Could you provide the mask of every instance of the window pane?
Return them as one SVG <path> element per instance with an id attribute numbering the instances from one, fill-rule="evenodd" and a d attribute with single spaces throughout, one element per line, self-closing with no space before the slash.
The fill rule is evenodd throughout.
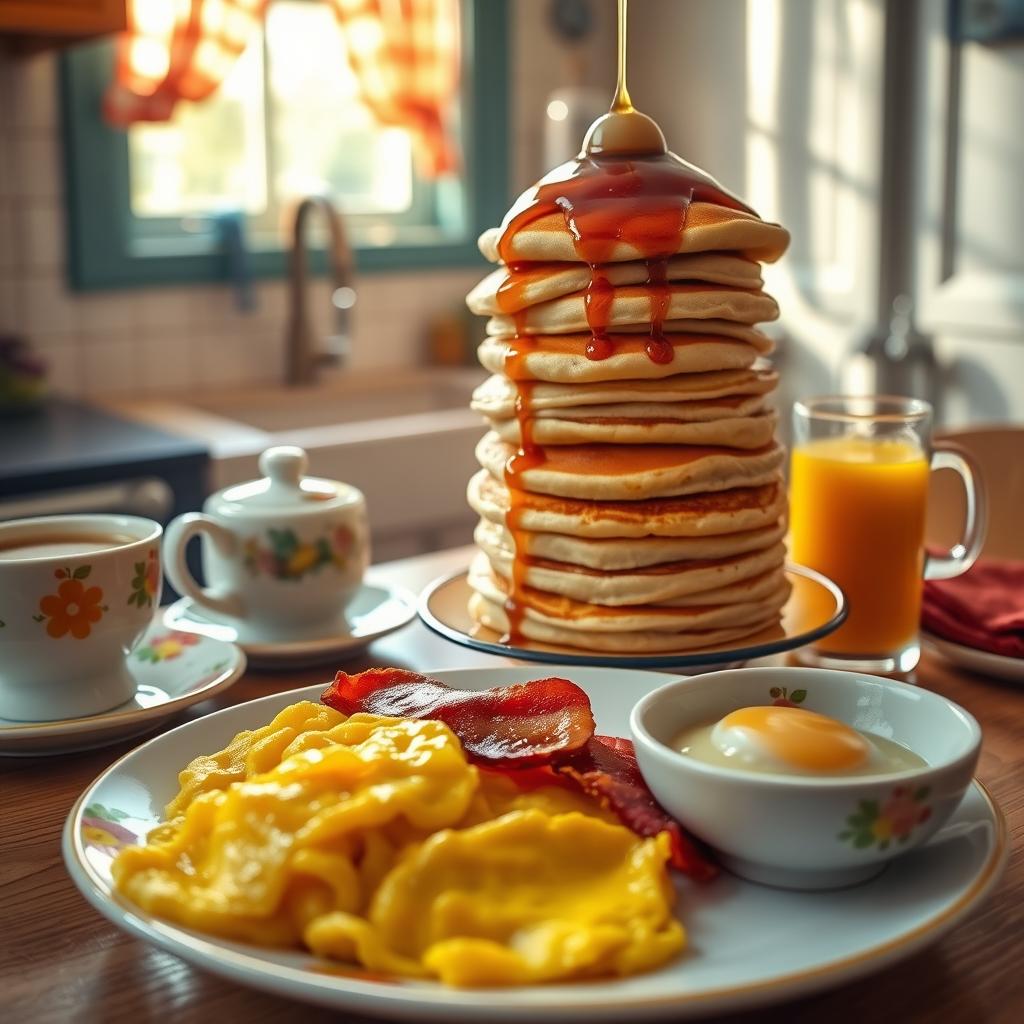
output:
<path id="1" fill-rule="evenodd" d="M 260 215 L 267 207 L 263 89 L 262 40 L 257 37 L 247 48 L 217 92 L 201 103 L 180 102 L 168 123 L 133 125 L 129 131 L 131 209 L 138 217 L 168 217 L 240 207 L 250 214 Z"/>
<path id="2" fill-rule="evenodd" d="M 315 192 L 332 195 L 345 212 L 352 214 L 402 213 L 411 209 L 413 201 L 412 142 L 404 129 L 380 127 L 358 97 L 358 82 L 347 60 L 344 34 L 330 6 L 295 0 L 277 0 L 268 7 L 266 27 L 271 137 L 273 141 L 273 194 L 278 205 Z"/>

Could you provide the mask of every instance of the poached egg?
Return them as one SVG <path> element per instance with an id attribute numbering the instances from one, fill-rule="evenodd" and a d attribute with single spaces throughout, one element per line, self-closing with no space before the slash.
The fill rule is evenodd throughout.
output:
<path id="1" fill-rule="evenodd" d="M 809 776 L 834 776 L 876 774 L 900 771 L 922 766 L 925 762 L 918 755 L 887 738 L 863 733 L 832 717 L 802 708 L 772 705 L 744 707 L 731 712 L 716 722 L 688 728 L 677 736 L 674 746 L 683 753 L 712 764 L 755 772 Z"/>

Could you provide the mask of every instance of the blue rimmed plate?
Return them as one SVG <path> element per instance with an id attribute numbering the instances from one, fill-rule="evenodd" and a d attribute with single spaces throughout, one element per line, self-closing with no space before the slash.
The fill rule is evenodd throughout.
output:
<path id="1" fill-rule="evenodd" d="M 531 661 L 583 666 L 614 666 L 639 669 L 675 669 L 689 673 L 738 665 L 749 660 L 795 649 L 818 640 L 836 630 L 846 618 L 847 606 L 842 590 L 827 577 L 806 567 L 791 564 L 786 567 L 786 577 L 793 587 L 779 623 L 731 643 L 686 651 L 648 655 L 596 653 L 527 640 L 516 644 L 503 642 L 499 634 L 476 623 L 467 611 L 471 593 L 466 570 L 440 578 L 429 585 L 421 595 L 418 608 L 419 617 L 434 632 L 457 644 L 496 655 Z"/>

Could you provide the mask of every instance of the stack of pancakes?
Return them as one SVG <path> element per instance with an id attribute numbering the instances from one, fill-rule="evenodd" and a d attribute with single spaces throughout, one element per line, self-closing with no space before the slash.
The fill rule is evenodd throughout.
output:
<path id="1" fill-rule="evenodd" d="M 777 317 L 776 302 L 762 290 L 760 262 L 778 259 L 788 243 L 787 231 L 744 210 L 707 202 L 691 202 L 672 255 L 660 255 L 656 267 L 642 247 L 624 240 L 608 245 L 608 260 L 597 268 L 582 260 L 570 218 L 552 212 L 524 224 L 513 217 L 481 236 L 481 251 L 500 266 L 469 294 L 470 309 L 490 317 L 479 360 L 493 374 L 475 393 L 472 404 L 491 426 L 476 450 L 482 469 L 471 480 L 467 498 L 481 518 L 474 537 L 480 550 L 470 570 L 470 612 L 476 622 L 510 637 L 611 653 L 658 653 L 692 650 L 736 640 L 776 623 L 789 590 L 783 571 L 785 499 L 781 476 L 783 452 L 774 439 L 777 417 L 770 404 L 777 377 L 764 360 L 773 346 L 755 324 Z"/>

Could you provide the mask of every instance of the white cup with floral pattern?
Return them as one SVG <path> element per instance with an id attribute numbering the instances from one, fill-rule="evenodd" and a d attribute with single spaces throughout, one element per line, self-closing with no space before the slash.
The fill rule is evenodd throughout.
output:
<path id="1" fill-rule="evenodd" d="M 22 721 L 52 721 L 98 714 L 133 699 L 138 685 L 128 670 L 127 655 L 141 638 L 159 605 L 162 580 L 160 562 L 161 525 L 149 519 L 120 515 L 61 515 L 0 522 L 0 718 Z"/>
<path id="2" fill-rule="evenodd" d="M 341 482 L 306 476 L 307 455 L 300 447 L 280 446 L 266 450 L 258 459 L 262 478 L 219 490 L 205 501 L 202 513 L 188 513 L 178 517 L 167 527 L 164 552 L 168 579 L 180 593 L 190 599 L 201 616 L 234 624 L 240 640 L 290 641 L 342 622 L 344 610 L 359 588 L 370 559 L 369 531 L 365 498 L 357 488 Z M 203 568 L 209 586 L 201 588 L 186 565 L 186 547 L 191 537 L 201 535 Z"/>

